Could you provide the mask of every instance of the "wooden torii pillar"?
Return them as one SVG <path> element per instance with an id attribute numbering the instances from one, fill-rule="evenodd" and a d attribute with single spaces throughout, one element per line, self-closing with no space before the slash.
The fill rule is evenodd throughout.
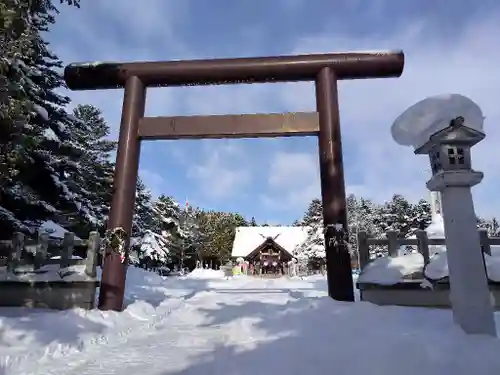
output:
<path id="1" fill-rule="evenodd" d="M 125 88 L 114 179 L 114 189 L 108 223 L 107 247 L 104 261 L 99 302 L 99 309 L 122 311 L 123 305 L 129 242 L 135 198 L 141 139 L 167 139 L 240 138 L 318 135 L 319 156 L 326 252 L 328 285 L 329 296 L 338 301 L 354 301 L 354 293 L 350 257 L 347 246 L 347 230 L 346 203 L 339 115 L 337 81 L 344 79 L 359 79 L 397 77 L 403 73 L 404 55 L 401 51 L 391 52 L 364 52 L 249 58 L 156 62 L 143 62 L 121 63 L 115 62 L 70 64 L 65 69 L 64 76 L 69 89 L 76 90 L 113 89 Z M 146 87 L 218 85 L 224 84 L 285 82 L 315 81 L 317 112 L 305 113 L 160 117 L 144 117 L 146 94 Z"/>

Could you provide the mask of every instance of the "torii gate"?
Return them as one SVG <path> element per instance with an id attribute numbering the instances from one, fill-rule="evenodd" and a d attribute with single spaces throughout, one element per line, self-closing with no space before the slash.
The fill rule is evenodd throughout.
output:
<path id="1" fill-rule="evenodd" d="M 347 246 L 347 230 L 346 203 L 339 116 L 337 81 L 343 79 L 358 79 L 398 77 L 403 73 L 404 55 L 401 51 L 391 52 L 366 52 L 319 54 L 291 56 L 156 62 L 119 63 L 115 62 L 71 64 L 65 68 L 64 77 L 69 88 L 73 90 L 88 90 L 125 88 L 114 179 L 114 191 L 108 222 L 108 246 L 105 253 L 99 301 L 99 309 L 122 311 L 123 305 L 129 241 L 132 222 L 141 140 L 221 138 L 243 138 L 318 135 L 321 189 L 325 235 L 328 287 L 329 297 L 341 301 L 354 301 L 354 293 L 350 257 Z M 317 112 L 304 113 L 192 116 L 162 117 L 144 117 L 146 94 L 146 87 L 217 85 L 223 84 L 285 82 L 293 81 L 315 81 Z"/>

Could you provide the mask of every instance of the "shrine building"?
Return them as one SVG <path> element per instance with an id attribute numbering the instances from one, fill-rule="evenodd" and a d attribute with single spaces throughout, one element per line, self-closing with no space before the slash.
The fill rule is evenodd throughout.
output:
<path id="1" fill-rule="evenodd" d="M 254 267 L 258 267 L 263 274 L 276 274 L 283 273 L 287 263 L 293 259 L 295 250 L 305 242 L 308 234 L 309 227 L 286 226 L 278 227 L 267 226 L 265 227 L 237 227 L 232 250 L 232 256 L 233 260 L 242 258 Z"/>

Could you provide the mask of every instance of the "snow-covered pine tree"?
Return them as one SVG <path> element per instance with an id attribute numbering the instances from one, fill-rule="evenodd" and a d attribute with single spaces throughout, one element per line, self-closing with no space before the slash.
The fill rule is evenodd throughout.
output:
<path id="1" fill-rule="evenodd" d="M 413 235 L 416 230 L 424 230 L 431 224 L 432 220 L 431 206 L 429 202 L 424 199 L 420 199 L 417 203 L 412 205 L 412 224 L 408 232 L 407 237 Z"/>
<path id="2" fill-rule="evenodd" d="M 406 200 L 402 195 L 395 194 L 390 201 L 385 202 L 383 206 L 380 207 L 377 217 L 376 222 L 377 227 L 384 232 L 391 231 L 397 231 L 400 237 L 403 239 L 410 230 L 412 222 L 412 208 L 411 203 Z"/>
<path id="3" fill-rule="evenodd" d="M 377 227 L 375 223 L 377 222 L 377 216 L 379 213 L 379 206 L 375 204 L 370 200 L 360 197 L 356 197 L 353 193 L 347 197 L 347 217 L 349 232 L 349 244 L 352 258 L 358 259 L 358 255 L 357 236 L 358 232 L 363 231 L 367 233 L 369 237 L 378 238 L 383 234 Z M 371 253 L 376 254 L 383 248 L 373 246 L 369 249 Z"/>
<path id="4" fill-rule="evenodd" d="M 431 220 L 430 204 L 426 201 L 422 199 L 416 204 L 412 204 L 406 200 L 403 196 L 397 194 L 393 196 L 392 200 L 385 203 L 381 208 L 378 217 L 377 226 L 385 232 L 390 230 L 397 231 L 402 239 L 412 235 L 417 229 L 424 229 L 430 224 Z"/>
<path id="5" fill-rule="evenodd" d="M 496 218 L 494 217 L 491 219 L 487 219 L 479 218 L 479 216 L 477 220 L 478 222 L 478 228 L 482 229 L 486 229 L 489 237 L 500 237 L 500 225 Z"/>
<path id="6" fill-rule="evenodd" d="M 163 250 L 167 257 L 168 255 L 168 263 L 172 263 L 178 265 L 180 261 L 182 248 L 181 231 L 181 209 L 179 204 L 172 197 L 161 194 L 153 204 L 154 226 L 154 233 L 155 233 L 162 237 L 164 245 Z"/>
<path id="7" fill-rule="evenodd" d="M 314 198 L 310 203 L 307 210 L 304 215 L 302 219 L 299 221 L 301 226 L 305 226 L 318 225 L 318 223 L 322 222 L 322 202 L 319 198 Z"/>
<path id="8" fill-rule="evenodd" d="M 200 250 L 206 235 L 202 231 L 200 223 L 198 219 L 199 217 L 199 209 L 187 205 L 180 214 L 179 238 L 180 244 L 179 261 L 180 267 L 188 267 L 190 270 L 196 266 L 196 261 L 200 260 Z"/>
<path id="9" fill-rule="evenodd" d="M 140 239 L 140 241 L 134 244 L 131 251 L 130 262 L 136 266 L 150 270 L 160 270 L 165 269 L 169 261 L 168 243 L 163 236 L 147 229 L 144 234 Z"/>
<path id="10" fill-rule="evenodd" d="M 298 221 L 299 226 L 309 226 L 308 234 L 305 242 L 296 248 L 293 255 L 302 263 L 306 264 L 308 268 L 319 269 L 324 264 L 326 256 L 325 251 L 323 226 L 322 207 L 322 203 L 320 199 L 313 199 L 309 205 L 302 219 Z"/>
<path id="11" fill-rule="evenodd" d="M 349 233 L 348 239 L 351 255 L 353 259 L 357 259 L 357 233 L 360 231 L 366 231 L 370 237 L 378 237 L 382 234 L 376 224 L 379 213 L 379 206 L 367 199 L 357 197 L 352 194 L 346 198 L 347 208 L 347 218 Z M 322 203 L 320 199 L 313 199 L 308 208 L 303 218 L 297 224 L 311 227 L 307 240 L 302 247 L 298 249 L 298 255 L 302 257 L 324 257 L 324 241 L 322 211 Z M 370 251 L 376 253 L 379 249 L 371 247 Z M 320 263 L 317 259 L 314 263 Z"/>
<path id="12" fill-rule="evenodd" d="M 116 141 L 109 140 L 110 128 L 104 119 L 100 110 L 90 105 L 78 105 L 73 111 L 74 120 L 69 128 L 72 141 L 82 149 L 82 153 L 79 159 L 75 161 L 79 167 L 66 172 L 66 181 L 72 192 L 79 197 L 80 206 L 78 212 L 72 212 L 67 215 L 69 229 L 73 231 L 82 237 L 86 237 L 91 230 L 98 230 L 104 227 L 112 196 L 114 165 L 111 158 L 111 154 L 116 148 Z M 138 191 L 141 189 L 138 182 Z"/>
<path id="13" fill-rule="evenodd" d="M 397 231 L 399 238 L 407 238 L 415 234 L 415 230 L 424 229 L 431 223 L 431 213 L 430 204 L 426 201 L 422 199 L 417 204 L 413 204 L 406 200 L 403 196 L 396 194 L 391 201 L 385 202 L 379 209 L 377 215 L 376 223 L 377 230 L 384 235 L 388 231 Z M 378 255 L 383 255 L 387 254 L 387 246 L 379 248 Z"/>
<path id="14" fill-rule="evenodd" d="M 315 270 L 319 270 L 325 263 L 326 259 L 326 255 L 324 243 L 324 232 L 322 218 L 319 223 L 311 223 L 311 224 L 306 241 L 295 250 L 293 255 L 301 262 L 305 262 L 308 268 Z"/>
<path id="15" fill-rule="evenodd" d="M 78 210 L 79 204 L 78 199 L 71 192 L 65 182 L 65 172 L 78 167 L 73 161 L 82 152 L 72 141 L 66 127 L 71 121 L 65 109 L 69 99 L 56 93 L 57 89 L 65 86 L 60 73 L 55 70 L 62 66 L 58 58 L 49 51 L 41 36 L 54 22 L 54 14 L 58 11 L 50 1 L 32 2 L 9 1 L 3 3 L 2 14 L 10 13 L 14 15 L 12 32 L 6 35 L 2 33 L 2 38 L 8 39 L 27 34 L 29 38 L 21 38 L 23 43 L 21 50 L 12 49 L 2 56 L 2 84 L 17 103 L 2 110 L 2 114 L 6 112 L 12 117 L 2 118 L 2 128 L 7 129 L 7 140 L 12 145 L 15 141 L 16 147 L 8 146 L 7 169 L 13 172 L 3 178 L 0 188 L 0 232 L 7 237 L 14 230 L 32 232 L 43 220 L 50 219 L 60 221 L 62 212 Z M 17 40 L 11 39 L 14 45 Z M 26 110 L 30 112 L 27 117 Z"/>
<path id="16" fill-rule="evenodd" d="M 157 267 L 164 265 L 168 262 L 168 245 L 162 237 L 161 232 L 161 223 L 158 221 L 153 209 L 154 203 L 151 193 L 141 179 L 138 178 L 136 189 L 136 196 L 132 226 L 131 237 L 131 251 L 130 262 L 138 266 L 149 267 L 153 266 Z"/>
<path id="17" fill-rule="evenodd" d="M 0 23 L 2 27 L 0 33 L 0 151 L 0 186 L 10 182 L 18 172 L 18 166 L 22 161 L 24 154 L 21 139 L 22 131 L 32 113 L 32 105 L 25 90 L 29 84 L 26 75 L 29 68 L 25 66 L 19 57 L 33 54 L 32 40 L 39 36 L 31 26 L 29 8 L 21 5 L 18 0 L 5 0 L 0 3 Z"/>
<path id="18" fill-rule="evenodd" d="M 135 203 L 131 237 L 139 238 L 151 230 L 160 232 L 155 221 L 155 215 L 153 209 L 153 198 L 151 193 L 142 180 L 138 178 L 136 189 L 136 198 Z"/>
<path id="19" fill-rule="evenodd" d="M 0 233 L 7 238 L 13 230 L 28 230 L 23 221 L 17 218 L 15 212 L 5 206 L 4 201 L 9 190 L 15 186 L 15 180 L 22 165 L 26 162 L 27 156 L 24 151 L 25 147 L 23 132 L 32 114 L 32 105 L 27 94 L 32 82 L 27 79 L 28 68 L 21 59 L 22 56 L 29 56 L 33 54 L 33 41 L 39 35 L 31 25 L 29 7 L 23 6 L 16 0 L 4 0 L 0 5 L 0 21 L 2 26 L 0 34 L 0 183 Z"/>

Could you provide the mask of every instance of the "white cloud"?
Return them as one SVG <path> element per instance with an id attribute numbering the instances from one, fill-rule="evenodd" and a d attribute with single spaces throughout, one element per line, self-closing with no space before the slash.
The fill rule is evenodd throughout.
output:
<path id="1" fill-rule="evenodd" d="M 319 194 L 319 172 L 318 155 L 300 152 L 277 152 L 270 162 L 268 184 L 270 192 L 261 196 L 262 202 L 272 208 L 284 210 L 293 210 L 302 209 L 308 202 Z"/>
<path id="2" fill-rule="evenodd" d="M 249 184 L 252 178 L 251 170 L 242 167 L 236 162 L 246 155 L 242 151 L 234 146 L 224 142 L 210 143 L 204 142 L 204 148 L 201 153 L 203 158 L 201 162 L 192 164 L 187 170 L 187 177 L 195 181 L 198 185 L 198 189 L 203 196 L 210 199 L 218 199 L 240 195 L 244 192 L 244 188 Z"/>

